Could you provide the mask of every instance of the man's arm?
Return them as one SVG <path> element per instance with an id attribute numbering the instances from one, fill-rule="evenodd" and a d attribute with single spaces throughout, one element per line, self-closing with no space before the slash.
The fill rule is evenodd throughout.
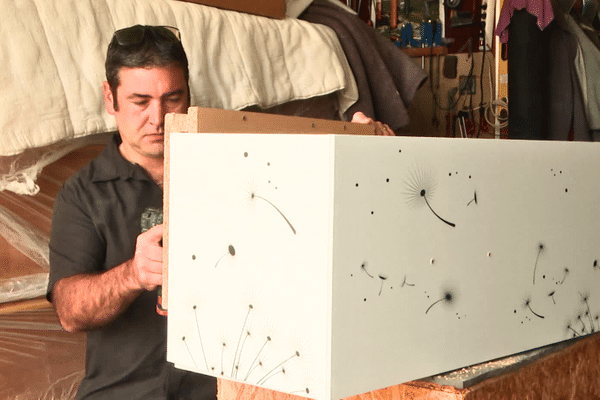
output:
<path id="1" fill-rule="evenodd" d="M 54 285 L 52 297 L 61 325 L 67 332 L 87 331 L 103 326 L 112 321 L 124 311 L 144 290 L 153 290 L 162 283 L 162 248 L 161 243 L 163 231 L 162 225 L 157 225 L 137 237 L 135 254 L 133 258 L 103 273 L 97 274 L 81 274 L 61 279 Z"/>

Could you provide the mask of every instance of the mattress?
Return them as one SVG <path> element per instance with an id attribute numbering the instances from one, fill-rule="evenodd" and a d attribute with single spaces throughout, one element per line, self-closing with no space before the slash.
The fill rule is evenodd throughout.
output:
<path id="1" fill-rule="evenodd" d="M 169 0 L 24 0 L 18 2 L 0 2 L 0 12 L 6 17 L 1 25 L 0 57 L 4 67 L 0 71 L 0 102 L 9 112 L 0 113 L 0 158 L 13 157 L 0 163 L 0 190 L 7 189 L 26 194 L 36 194 L 35 177 L 40 168 L 26 169 L 31 165 L 15 166 L 23 159 L 18 157 L 25 151 L 70 143 L 75 140 L 116 130 L 116 122 L 105 112 L 102 92 L 106 49 L 114 31 L 133 24 L 169 25 L 178 27 L 182 33 L 182 41 L 190 62 L 190 85 L 192 105 L 237 110 L 249 107 L 268 108 L 292 101 L 335 93 L 338 97 L 341 114 L 359 98 L 353 75 L 335 32 L 328 27 L 292 18 L 277 20 L 189 3 Z M 287 5 L 298 14 L 306 6 L 304 0 L 300 8 Z M 59 152 L 54 159 L 65 154 Z"/>

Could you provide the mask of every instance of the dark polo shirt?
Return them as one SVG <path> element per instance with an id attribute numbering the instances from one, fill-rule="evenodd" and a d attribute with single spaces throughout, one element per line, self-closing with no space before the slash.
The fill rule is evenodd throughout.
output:
<path id="1" fill-rule="evenodd" d="M 122 157 L 118 149 L 121 140 L 119 135 L 115 134 L 112 141 L 100 155 L 66 182 L 56 198 L 54 209 L 50 242 L 50 272 L 48 295 L 50 300 L 54 284 L 60 279 L 79 274 L 102 273 L 134 257 L 136 238 L 142 232 L 141 222 L 142 214 L 149 208 L 162 210 L 163 191 L 140 166 L 130 163 Z M 86 372 L 78 393 L 77 399 L 166 399 L 169 374 L 172 383 L 181 381 L 182 373 L 175 370 L 166 361 L 166 341 L 167 331 L 166 318 L 156 313 L 157 292 L 143 292 L 126 311 L 110 324 L 87 334 Z"/>

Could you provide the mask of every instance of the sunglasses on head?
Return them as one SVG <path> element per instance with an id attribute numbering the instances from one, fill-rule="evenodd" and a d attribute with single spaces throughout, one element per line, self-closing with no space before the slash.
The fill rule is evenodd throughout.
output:
<path id="1" fill-rule="evenodd" d="M 134 26 L 118 30 L 113 34 L 119 45 L 124 46 L 136 45 L 143 41 L 146 33 L 148 31 L 152 34 L 155 39 L 170 42 L 181 42 L 181 37 L 180 32 L 177 28 L 169 26 L 134 25 Z"/>

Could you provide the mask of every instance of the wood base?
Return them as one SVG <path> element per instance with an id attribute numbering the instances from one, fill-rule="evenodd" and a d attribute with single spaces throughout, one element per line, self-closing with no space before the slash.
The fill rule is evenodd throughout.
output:
<path id="1" fill-rule="evenodd" d="M 453 387 L 420 381 L 415 381 L 351 397 L 344 400 L 396 400 L 400 399 L 429 400 L 468 400 L 517 399 L 600 399 L 600 334 L 597 333 L 575 341 L 568 347 L 558 346 L 559 350 L 515 369 L 509 369 L 503 374 L 483 381 L 466 389 L 458 389 Z M 251 385 L 218 379 L 218 400 L 301 400 L 307 398 L 263 389 Z"/>

